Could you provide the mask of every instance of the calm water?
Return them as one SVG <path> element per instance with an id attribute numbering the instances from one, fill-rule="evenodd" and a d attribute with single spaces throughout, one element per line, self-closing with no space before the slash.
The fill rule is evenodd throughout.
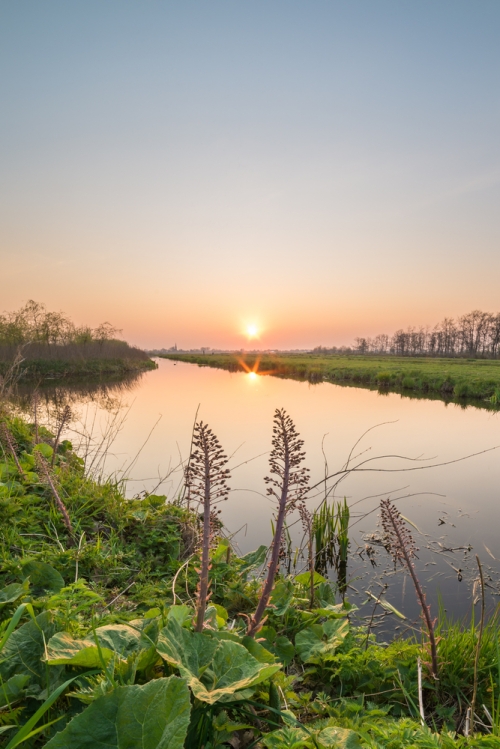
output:
<path id="1" fill-rule="evenodd" d="M 415 534 L 420 551 L 418 564 L 435 612 L 439 593 L 447 610 L 460 615 L 470 611 L 470 590 L 476 573 L 475 554 L 480 556 L 489 577 L 490 608 L 495 601 L 500 554 L 500 449 L 441 467 L 422 467 L 450 461 L 500 445 L 500 416 L 490 411 L 404 397 L 323 383 L 314 385 L 297 381 L 235 373 L 160 360 L 158 370 L 144 374 L 130 389 L 114 394 L 113 404 L 84 392 L 71 396 L 80 416 L 72 439 L 78 443 L 81 434 L 91 432 L 95 444 L 113 422 L 116 437 L 108 450 L 105 472 L 129 476 L 128 491 L 130 496 L 153 490 L 172 499 L 178 494 L 183 474 L 177 465 L 188 456 L 195 413 L 212 427 L 231 459 L 231 497 L 223 504 L 223 520 L 243 553 L 270 541 L 272 506 L 264 493 L 274 409 L 283 407 L 290 413 L 305 443 L 312 484 L 324 477 L 326 459 L 329 474 L 341 469 L 355 443 L 352 466 L 369 459 L 363 467 L 377 470 L 351 473 L 337 488 L 336 497 L 346 497 L 351 508 L 351 595 L 358 591 L 360 601 L 368 587 L 376 594 L 388 583 L 387 597 L 412 618 L 417 615 L 413 592 L 400 573 L 392 574 L 386 551 L 371 543 L 371 534 L 377 533 L 379 498 L 393 497 L 401 511 L 416 527 Z M 368 542 L 376 550 L 376 568 L 367 562 L 363 551 Z M 321 492 L 311 499 L 311 507 L 322 498 Z"/>

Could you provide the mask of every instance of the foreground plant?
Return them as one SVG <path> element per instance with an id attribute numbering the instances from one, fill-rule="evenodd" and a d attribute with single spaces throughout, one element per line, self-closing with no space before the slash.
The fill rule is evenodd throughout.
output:
<path id="1" fill-rule="evenodd" d="M 188 467 L 186 471 L 186 484 L 190 497 L 197 499 L 203 506 L 203 528 L 200 575 L 197 594 L 196 631 L 200 633 L 203 629 L 209 593 L 210 547 L 214 517 L 214 505 L 227 498 L 229 491 L 227 484 L 230 472 L 226 467 L 227 463 L 227 458 L 216 436 L 206 423 L 200 422 L 194 426 L 193 445 L 194 449 L 191 454 Z"/>
<path id="2" fill-rule="evenodd" d="M 394 559 L 394 565 L 398 563 L 406 567 L 412 579 L 428 633 L 431 653 L 431 670 L 433 678 L 438 680 L 438 665 L 436 641 L 433 622 L 430 615 L 430 608 L 426 602 L 425 594 L 418 579 L 412 559 L 414 558 L 417 550 L 415 542 L 400 513 L 390 500 L 381 500 L 381 520 L 385 535 L 385 546 Z"/>
<path id="3" fill-rule="evenodd" d="M 274 417 L 273 436 L 272 442 L 273 448 L 270 455 L 270 473 L 277 478 L 266 477 L 265 480 L 268 485 L 267 494 L 274 497 L 278 503 L 278 508 L 274 536 L 271 548 L 271 555 L 266 578 L 256 610 L 249 622 L 247 632 L 248 636 L 254 636 L 263 624 L 263 619 L 274 585 L 275 578 L 278 571 L 284 524 L 286 516 L 305 495 L 308 485 L 308 469 L 300 466 L 306 454 L 302 450 L 303 444 L 290 417 L 284 409 L 276 409 Z"/>

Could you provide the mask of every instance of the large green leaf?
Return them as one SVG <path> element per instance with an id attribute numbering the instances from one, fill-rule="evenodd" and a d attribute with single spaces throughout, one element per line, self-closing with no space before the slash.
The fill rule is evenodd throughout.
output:
<path id="1" fill-rule="evenodd" d="M 44 612 L 37 616 L 35 621 L 30 620 L 12 633 L 5 645 L 0 655 L 0 675 L 5 679 L 17 673 L 27 674 L 40 683 L 46 683 L 46 664 L 42 661 L 45 651 L 45 643 L 54 635 L 56 628 L 52 620 L 51 612 Z"/>
<path id="2" fill-rule="evenodd" d="M 39 595 L 43 594 L 47 591 L 57 593 L 64 587 L 65 583 L 60 573 L 48 564 L 37 560 L 28 560 L 22 564 L 22 576 L 24 580 L 29 578 L 34 594 Z"/>
<path id="3" fill-rule="evenodd" d="M 103 660 L 107 663 L 114 657 L 119 661 L 125 662 L 130 656 L 138 654 L 142 651 L 152 649 L 154 642 L 150 635 L 155 635 L 155 621 L 146 621 L 146 625 L 142 627 L 142 619 L 132 622 L 133 626 L 116 624 L 103 626 L 96 629 L 96 635 L 100 648 Z M 75 639 L 66 633 L 58 633 L 49 640 L 47 647 L 47 662 L 51 665 L 70 665 L 90 668 L 101 667 L 101 658 L 98 648 L 92 633 L 83 639 Z"/>
<path id="4" fill-rule="evenodd" d="M 202 701 L 212 704 L 222 699 L 226 700 L 240 691 L 254 686 L 263 681 L 280 669 L 280 664 L 259 661 L 240 643 L 214 636 L 209 633 L 197 633 L 181 628 L 177 621 L 171 620 L 160 633 L 157 646 L 158 653 L 169 663 L 178 668 L 181 675 L 185 677 L 195 696 Z M 260 648 L 260 656 L 264 649 Z"/>
<path id="5" fill-rule="evenodd" d="M 29 582 L 25 582 L 21 584 L 13 583 L 0 590 L 0 609 L 10 603 L 12 603 L 19 599 L 22 595 L 27 593 L 29 588 Z"/>
<path id="6" fill-rule="evenodd" d="M 274 613 L 279 616 L 285 615 L 291 604 L 294 596 L 294 585 L 292 580 L 279 580 L 276 584 L 272 593 L 270 601 L 270 605 L 274 608 Z"/>
<path id="7" fill-rule="evenodd" d="M 329 726 L 319 729 L 309 725 L 307 729 L 300 727 L 287 727 L 266 735 L 261 742 L 269 749 L 362 749 L 358 736 L 354 731 L 336 726 Z"/>
<path id="8" fill-rule="evenodd" d="M 318 663 L 333 657 L 336 650 L 343 641 L 347 634 L 349 629 L 349 623 L 347 619 L 329 619 L 321 625 L 319 624 L 312 625 L 301 631 L 296 635 L 295 644 L 296 650 L 303 662 L 310 663 Z"/>
<path id="9" fill-rule="evenodd" d="M 48 742 L 44 749 L 128 749 L 182 749 L 186 737 L 190 714 L 190 701 L 189 692 L 185 681 L 174 676 L 154 680 L 142 686 L 138 685 L 119 687 L 109 694 L 99 698 L 69 723 L 66 728 Z"/>
<path id="10" fill-rule="evenodd" d="M 273 627 L 265 626 L 258 632 L 259 641 L 261 645 L 277 657 L 278 660 L 286 667 L 291 661 L 295 653 L 295 649 L 292 643 L 287 637 L 282 635 L 278 636 L 276 631 Z"/>
<path id="11" fill-rule="evenodd" d="M 28 683 L 30 679 L 29 675 L 23 674 L 16 674 L 1 685 L 0 690 L 0 708 L 2 708 L 17 700 L 22 696 L 24 688 Z"/>

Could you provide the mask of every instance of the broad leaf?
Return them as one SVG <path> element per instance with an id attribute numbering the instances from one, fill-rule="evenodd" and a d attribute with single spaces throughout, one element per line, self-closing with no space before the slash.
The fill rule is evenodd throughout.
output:
<path id="1" fill-rule="evenodd" d="M 258 634 L 259 641 L 264 648 L 276 656 L 279 661 L 286 667 L 291 661 L 295 653 L 295 649 L 291 641 L 286 636 L 277 636 L 276 630 L 272 627 L 269 626 L 262 628 Z"/>
<path id="2" fill-rule="evenodd" d="M 30 583 L 26 582 L 22 584 L 13 583 L 0 590 L 0 609 L 7 605 L 7 604 L 12 603 L 19 599 L 22 595 L 28 592 L 29 584 Z"/>
<path id="3" fill-rule="evenodd" d="M 331 619 L 321 624 L 314 624 L 301 631 L 296 635 L 295 642 L 295 646 L 298 654 L 304 663 L 319 663 L 323 660 L 327 660 L 333 656 L 337 648 L 344 641 L 349 629 L 349 623 L 347 619 Z"/>
<path id="4" fill-rule="evenodd" d="M 177 667 L 181 675 L 186 678 L 195 696 L 202 701 L 212 704 L 222 699 L 226 700 L 240 691 L 252 687 L 266 679 L 280 669 L 280 664 L 261 663 L 241 644 L 232 640 L 213 636 L 209 633 L 197 633 L 182 629 L 176 621 L 172 619 L 160 633 L 157 646 L 158 653 L 170 664 Z M 260 656 L 264 649 L 259 648 Z"/>
<path id="5" fill-rule="evenodd" d="M 310 572 L 305 572 L 298 575 L 294 578 L 295 582 L 307 587 L 310 586 L 311 575 Z M 313 583 L 315 587 L 322 583 L 327 582 L 327 579 L 318 573 L 319 572 L 314 571 Z"/>
<path id="6" fill-rule="evenodd" d="M 362 749 L 358 736 L 353 730 L 332 726 L 319 729 L 310 724 L 306 727 L 287 727 L 271 733 L 263 738 L 262 742 L 267 749 Z"/>
<path id="7" fill-rule="evenodd" d="M 0 692 L 0 709 L 13 702 L 14 702 L 22 696 L 24 688 L 28 683 L 30 679 L 29 675 L 23 674 L 16 674 L 1 685 Z"/>
<path id="8" fill-rule="evenodd" d="M 34 595 L 40 595 L 49 592 L 58 593 L 65 585 L 64 580 L 58 571 L 46 563 L 36 560 L 30 560 L 22 563 L 22 576 L 24 580 L 29 579 Z"/>
<path id="9" fill-rule="evenodd" d="M 116 688 L 112 693 L 99 698 L 69 723 L 66 728 L 45 744 L 45 749 L 128 749 L 182 749 L 186 737 L 190 714 L 190 695 L 185 681 L 175 676 L 153 680 L 143 686 L 134 685 Z"/>
<path id="10" fill-rule="evenodd" d="M 267 553 L 268 547 L 264 545 L 260 545 L 258 549 L 254 551 L 247 554 L 240 558 L 240 565 L 242 561 L 243 563 L 240 568 L 242 572 L 245 572 L 260 566 L 264 563 Z"/>
<path id="11" fill-rule="evenodd" d="M 146 625 L 142 627 L 142 620 L 133 622 L 134 626 L 116 624 L 103 626 L 96 629 L 96 635 L 101 651 L 102 657 L 106 664 L 114 657 L 120 662 L 126 662 L 129 657 L 154 648 L 154 639 L 157 632 L 155 621 L 146 621 Z M 75 639 L 66 633 L 58 633 L 48 641 L 47 650 L 47 660 L 50 665 L 70 665 L 91 668 L 102 666 L 98 648 L 92 633 L 83 639 Z M 140 660 L 137 667 L 142 668 Z"/>
<path id="12" fill-rule="evenodd" d="M 274 613 L 279 616 L 284 615 L 289 608 L 292 602 L 294 594 L 294 585 L 292 580 L 281 580 L 276 583 L 270 600 L 270 604 L 274 609 Z"/>
<path id="13" fill-rule="evenodd" d="M 5 645 L 0 655 L 0 674 L 5 680 L 16 673 L 29 674 L 32 678 L 46 686 L 46 666 L 42 659 L 45 652 L 45 644 L 53 635 L 56 629 L 50 612 L 44 612 L 36 617 L 36 621 L 30 620 L 12 633 Z"/>

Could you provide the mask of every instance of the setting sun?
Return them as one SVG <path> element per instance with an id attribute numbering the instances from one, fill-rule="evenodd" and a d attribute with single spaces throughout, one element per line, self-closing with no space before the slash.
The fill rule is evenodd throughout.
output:
<path id="1" fill-rule="evenodd" d="M 259 332 L 257 327 L 255 324 L 251 324 L 247 326 L 246 332 L 248 337 L 251 338 L 255 338 L 258 336 L 258 332 Z"/>

